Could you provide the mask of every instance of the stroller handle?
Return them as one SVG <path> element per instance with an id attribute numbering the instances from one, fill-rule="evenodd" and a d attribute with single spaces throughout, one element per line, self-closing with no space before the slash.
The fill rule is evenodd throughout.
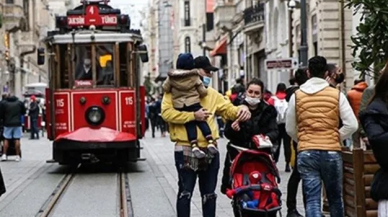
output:
<path id="1" fill-rule="evenodd" d="M 232 147 L 240 152 L 245 151 L 252 150 L 256 150 L 254 149 L 250 149 L 234 145 L 235 144 L 229 143 L 229 146 Z M 269 145 L 267 146 L 263 146 L 257 147 L 257 150 L 270 148 L 274 147 Z"/>

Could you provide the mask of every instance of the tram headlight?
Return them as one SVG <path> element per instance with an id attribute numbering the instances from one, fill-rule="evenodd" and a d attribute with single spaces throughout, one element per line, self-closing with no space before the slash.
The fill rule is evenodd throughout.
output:
<path id="1" fill-rule="evenodd" d="M 95 106 L 91 106 L 93 107 L 88 108 L 85 114 L 85 118 L 87 122 L 91 125 L 101 125 L 105 118 L 105 113 L 103 109 L 99 107 Z"/>

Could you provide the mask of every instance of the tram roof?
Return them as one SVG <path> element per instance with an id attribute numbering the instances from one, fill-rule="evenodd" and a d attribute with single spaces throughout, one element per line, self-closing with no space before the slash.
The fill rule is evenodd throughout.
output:
<path id="1" fill-rule="evenodd" d="M 89 43 L 93 42 L 100 43 L 98 42 L 104 43 L 125 42 L 142 41 L 142 37 L 136 34 L 131 33 L 109 32 L 103 31 L 105 32 L 100 32 L 84 31 L 86 32 L 82 32 L 74 34 L 74 38 L 73 40 L 73 35 L 70 31 L 70 33 L 62 34 L 58 34 L 51 36 L 49 36 L 46 40 L 50 41 L 55 44 L 81 43 Z M 94 39 L 92 40 L 93 35 Z"/>

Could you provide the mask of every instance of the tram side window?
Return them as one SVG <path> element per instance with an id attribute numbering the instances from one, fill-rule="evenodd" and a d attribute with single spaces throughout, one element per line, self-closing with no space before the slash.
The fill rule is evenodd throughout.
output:
<path id="1" fill-rule="evenodd" d="M 119 44 L 120 60 L 120 82 L 119 86 L 122 87 L 127 87 L 128 85 L 127 65 L 127 43 L 121 43 Z"/>
<path id="2" fill-rule="evenodd" d="M 68 54 L 67 50 L 67 46 L 66 44 L 64 45 L 60 45 L 59 50 L 60 48 L 60 68 L 61 70 L 57 73 L 60 73 L 60 77 L 59 88 L 68 88 L 69 86 L 69 70 L 68 65 L 70 56 Z"/>
<path id="3" fill-rule="evenodd" d="M 97 85 L 104 86 L 110 86 L 114 85 L 114 58 L 113 53 L 114 45 L 112 44 L 97 44 L 96 47 L 96 57 L 98 61 L 100 67 L 100 71 L 98 72 L 97 73 Z"/>

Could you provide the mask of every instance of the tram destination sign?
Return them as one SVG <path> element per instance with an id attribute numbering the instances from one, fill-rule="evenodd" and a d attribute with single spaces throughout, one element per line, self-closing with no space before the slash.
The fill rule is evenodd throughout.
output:
<path id="1" fill-rule="evenodd" d="M 297 69 L 299 66 L 298 60 L 295 58 L 286 58 L 284 59 L 269 59 L 265 60 L 265 70 L 284 70 Z"/>
<path id="2" fill-rule="evenodd" d="M 86 14 L 84 15 L 68 15 L 67 18 L 67 22 L 68 26 L 92 26 L 90 25 L 99 26 L 115 26 L 118 24 L 118 20 L 117 15 L 111 14 L 99 14 L 99 8 L 95 5 L 89 5 L 86 9 Z"/>

